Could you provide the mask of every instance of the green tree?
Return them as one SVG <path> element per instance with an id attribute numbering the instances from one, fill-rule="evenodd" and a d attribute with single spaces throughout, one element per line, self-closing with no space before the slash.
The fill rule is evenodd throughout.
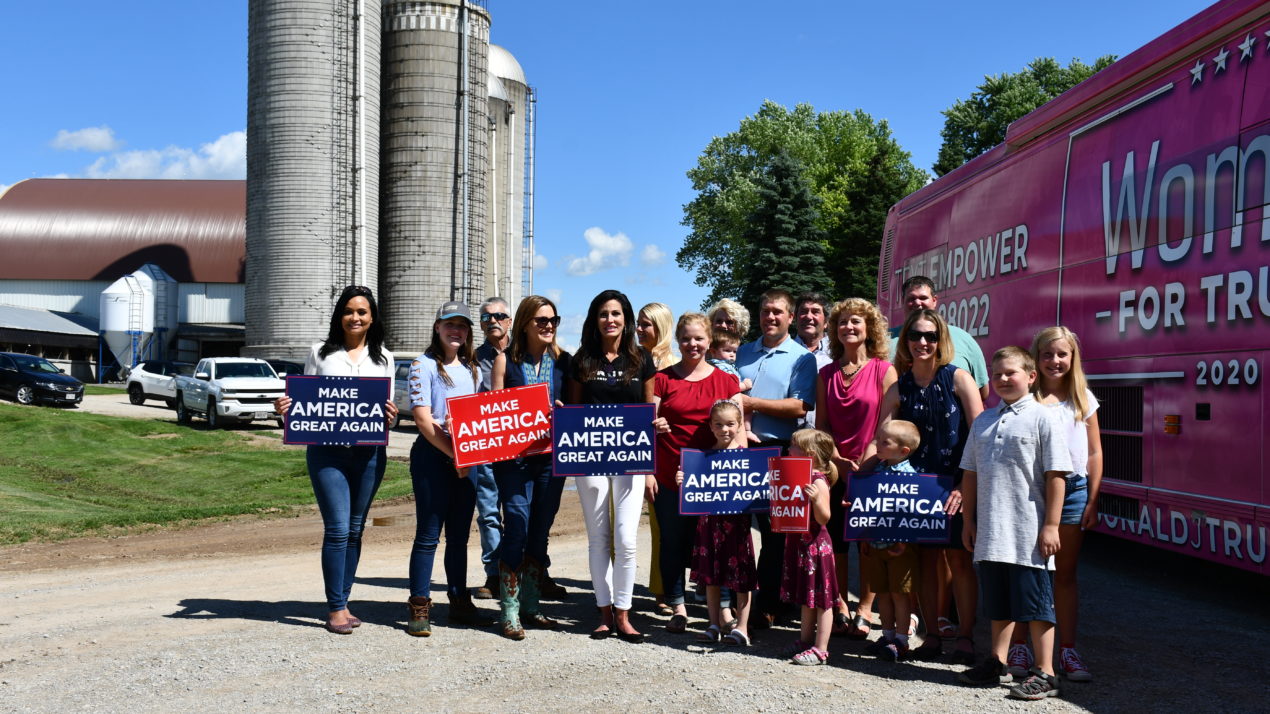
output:
<path id="1" fill-rule="evenodd" d="M 757 309 L 759 297 L 766 289 L 783 288 L 795 295 L 806 291 L 829 292 L 834 288 L 826 267 L 826 248 L 821 230 L 817 225 L 820 215 L 816 207 L 820 200 L 812 193 L 801 165 L 781 149 L 754 181 L 758 204 L 749 216 L 747 228 L 741 237 L 746 249 L 745 259 L 739 267 L 741 278 L 740 302 L 752 310 Z"/>
<path id="2" fill-rule="evenodd" d="M 1076 58 L 1065 68 L 1052 58 L 1037 58 L 1019 73 L 988 76 L 967 99 L 959 100 L 943 113 L 946 118 L 941 134 L 943 142 L 933 169 L 937 175 L 942 176 L 1004 141 L 1008 125 L 1115 62 L 1116 56 L 1105 55 L 1089 66 Z"/>
<path id="3" fill-rule="evenodd" d="M 758 179 L 781 149 L 802 165 L 804 178 L 819 201 L 817 223 L 828 260 L 827 270 L 832 280 L 831 296 L 875 296 L 876 269 L 887 208 L 928 181 L 930 175 L 912 165 L 910 155 L 898 145 L 885 121 L 876 121 L 862 111 L 817 112 L 810 104 L 799 104 L 791 110 L 767 100 L 755 115 L 743 119 L 737 130 L 711 140 L 688 175 L 698 195 L 684 207 L 683 224 L 691 229 L 676 257 L 679 266 L 694 273 L 696 284 L 710 287 L 707 304 L 723 297 L 740 298 L 748 253 L 747 228 L 759 202 Z"/>

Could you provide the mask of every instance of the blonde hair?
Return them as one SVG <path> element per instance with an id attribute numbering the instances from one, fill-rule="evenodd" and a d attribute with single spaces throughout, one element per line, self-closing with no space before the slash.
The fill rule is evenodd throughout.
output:
<path id="1" fill-rule="evenodd" d="M 669 366 L 675 362 L 671 351 L 673 315 L 669 307 L 663 303 L 653 302 L 642 307 L 639 311 L 638 316 L 647 318 L 653 325 L 655 338 L 653 346 L 648 348 L 653 358 L 655 367 L 659 369 Z"/>
<path id="2" fill-rule="evenodd" d="M 719 300 L 707 310 L 706 314 L 712 324 L 716 313 L 721 310 L 725 312 L 731 320 L 736 323 L 735 330 L 743 339 L 749 332 L 750 324 L 750 312 L 739 303 L 730 299 L 725 298 Z"/>
<path id="3" fill-rule="evenodd" d="M 916 425 L 910 421 L 894 419 L 883 424 L 878 430 L 881 434 L 895 439 L 899 445 L 914 451 L 919 447 L 921 442 L 920 431 Z"/>
<path id="4" fill-rule="evenodd" d="M 711 408 L 709 414 L 711 421 L 719 413 L 728 410 L 735 410 L 738 421 L 743 418 L 743 413 L 740 405 L 733 401 L 723 399 L 715 401 Z"/>
<path id="5" fill-rule="evenodd" d="M 679 338 L 685 328 L 691 324 L 696 324 L 702 327 L 708 336 L 711 333 L 710 322 L 706 315 L 698 312 L 688 312 L 681 315 L 675 326 L 674 335 L 676 340 Z"/>
<path id="6" fill-rule="evenodd" d="M 947 323 L 937 311 L 925 308 L 921 308 L 909 315 L 905 321 L 897 338 L 898 342 L 894 362 L 897 372 L 901 374 L 910 370 L 913 363 L 913 358 L 908 342 L 908 332 L 917 321 L 926 320 L 934 324 L 939 335 L 935 357 L 937 366 L 941 366 L 951 363 L 955 355 L 955 351 Z"/>
<path id="7" fill-rule="evenodd" d="M 846 298 L 833 306 L 825 327 L 835 336 L 829 340 L 830 354 L 834 360 L 841 360 L 845 352 L 845 347 L 837 337 L 837 326 L 843 316 L 859 315 L 865 319 L 867 336 L 865 341 L 867 354 L 869 358 L 887 359 L 889 355 L 888 323 L 885 317 L 872 301 L 861 298 Z"/>
<path id="8" fill-rule="evenodd" d="M 834 485 L 838 479 L 837 468 L 832 459 L 835 448 L 833 437 L 826 433 L 815 429 L 801 429 L 792 433 L 790 441 L 792 446 L 796 447 L 809 456 L 812 460 L 814 469 L 820 471 L 825 474 L 829 484 Z"/>
<path id="9" fill-rule="evenodd" d="M 1068 394 L 1067 400 L 1071 405 L 1077 422 L 1083 421 L 1088 415 L 1089 411 L 1087 380 L 1083 368 L 1079 341 L 1075 333 L 1063 326 L 1054 326 L 1043 329 L 1036 334 L 1032 343 L 1030 353 L 1034 361 L 1039 365 L 1041 349 L 1057 339 L 1065 340 L 1071 348 L 1071 366 L 1068 372 L 1063 376 L 1061 381 Z M 1039 395 L 1041 379 L 1037 379 L 1033 386 L 1033 395 Z"/>

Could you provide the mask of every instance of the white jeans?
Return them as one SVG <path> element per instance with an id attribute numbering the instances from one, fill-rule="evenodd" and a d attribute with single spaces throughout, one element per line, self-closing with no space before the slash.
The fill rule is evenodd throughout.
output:
<path id="1" fill-rule="evenodd" d="M 588 476 L 575 479 L 588 536 L 589 564 L 597 606 L 604 607 L 612 605 L 619 609 L 630 610 L 636 573 L 636 545 L 645 481 L 643 476 L 622 476 L 614 477 Z M 610 512 L 610 496 L 614 507 Z"/>

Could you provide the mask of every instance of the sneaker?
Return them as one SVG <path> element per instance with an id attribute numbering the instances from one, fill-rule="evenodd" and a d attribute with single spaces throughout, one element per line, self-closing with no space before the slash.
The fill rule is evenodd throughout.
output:
<path id="1" fill-rule="evenodd" d="M 1079 655 L 1074 648 L 1062 648 L 1060 652 L 1060 666 L 1062 674 L 1071 682 L 1088 682 L 1092 681 L 1092 676 L 1088 669 Z"/>
<path id="2" fill-rule="evenodd" d="M 1026 644 L 1012 644 L 1008 652 L 1007 659 L 1007 672 L 1014 677 L 1019 678 L 1025 678 L 1034 665 L 1034 658 L 1030 647 Z"/>
<path id="3" fill-rule="evenodd" d="M 1034 668 L 1029 671 L 1027 678 L 1011 687 L 1008 693 L 1008 697 L 1024 700 L 1038 700 L 1050 697 L 1057 697 L 1059 693 L 1058 679 L 1054 676 L 1048 675 L 1038 669 Z"/>
<path id="4" fill-rule="evenodd" d="M 958 675 L 958 679 L 961 683 L 973 686 L 997 686 L 1012 683 L 1012 677 L 1007 673 L 1004 666 L 995 656 L 991 656 L 975 667 L 965 670 Z"/>

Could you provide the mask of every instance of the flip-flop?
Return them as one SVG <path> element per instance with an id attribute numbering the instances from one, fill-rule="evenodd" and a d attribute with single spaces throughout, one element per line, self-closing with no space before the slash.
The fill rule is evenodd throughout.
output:
<path id="1" fill-rule="evenodd" d="M 919 617 L 915 614 L 910 614 L 910 626 L 908 630 L 908 636 L 911 637 L 916 635 L 920 622 Z"/>
<path id="2" fill-rule="evenodd" d="M 856 614 L 852 620 L 847 636 L 852 639 L 862 640 L 867 638 L 871 632 L 870 624 L 864 616 Z"/>
<path id="3" fill-rule="evenodd" d="M 676 614 L 671 617 L 670 621 L 666 626 L 666 631 L 673 633 L 682 633 L 686 631 L 688 621 L 686 615 L 680 614 Z"/>
<path id="4" fill-rule="evenodd" d="M 832 636 L 846 636 L 850 634 L 851 622 L 849 615 L 840 611 L 835 611 L 833 618 L 833 623 L 831 633 Z"/>
<path id="5" fill-rule="evenodd" d="M 937 620 L 937 632 L 939 637 L 946 640 L 955 638 L 957 631 L 956 627 L 949 618 L 940 616 Z"/>
<path id="6" fill-rule="evenodd" d="M 729 646 L 747 647 L 751 646 L 751 641 L 744 633 L 739 630 L 734 629 L 722 638 L 722 644 Z"/>

